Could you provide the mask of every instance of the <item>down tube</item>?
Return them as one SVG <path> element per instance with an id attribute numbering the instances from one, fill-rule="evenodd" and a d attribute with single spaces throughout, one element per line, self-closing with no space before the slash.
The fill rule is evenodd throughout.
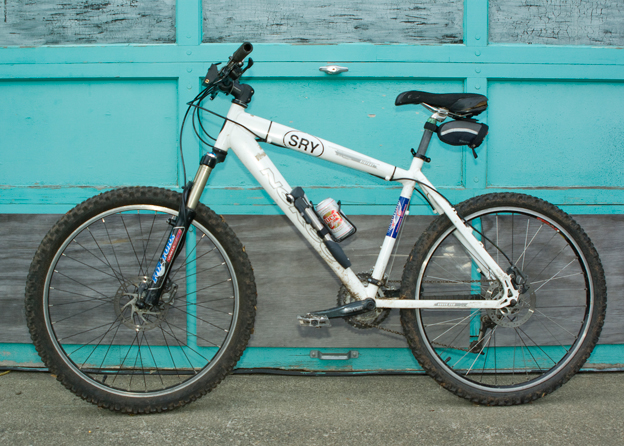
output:
<path id="1" fill-rule="evenodd" d="M 269 158 L 266 153 L 249 133 L 236 127 L 231 129 L 229 136 L 229 146 L 245 166 L 284 213 L 293 223 L 301 233 L 345 285 L 350 292 L 359 299 L 367 298 L 366 290 L 351 268 L 345 269 L 335 260 L 313 228 L 308 225 L 293 205 L 288 202 L 286 196 L 293 190 Z"/>

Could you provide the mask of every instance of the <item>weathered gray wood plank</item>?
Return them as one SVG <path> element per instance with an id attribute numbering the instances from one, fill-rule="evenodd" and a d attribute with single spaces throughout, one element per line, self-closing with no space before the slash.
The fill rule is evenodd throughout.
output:
<path id="1" fill-rule="evenodd" d="M 575 216 L 575 220 L 580 224 L 591 239 L 599 254 L 604 268 L 607 281 L 607 313 L 600 339 L 600 344 L 624 344 L 624 215 L 601 215 L 599 216 Z"/>
<path id="2" fill-rule="evenodd" d="M 0 237 L 2 249 L 0 253 L 0 342 L 15 342 L 24 343 L 31 342 L 26 325 L 24 314 L 24 288 L 30 264 L 38 246 L 45 235 L 60 216 L 56 215 L 20 215 L 0 214 Z"/>
<path id="3" fill-rule="evenodd" d="M 463 0 L 430 0 L 426 1 L 388 0 L 377 1 L 363 0 L 341 0 L 314 2 L 302 0 L 275 1 L 269 0 L 246 0 L 234 2 L 226 0 L 203 1 L 203 41 L 208 43 L 223 42 L 263 42 L 315 44 L 365 42 L 378 43 L 409 43 L 430 44 L 463 43 Z"/>
<path id="4" fill-rule="evenodd" d="M 175 23 L 175 0 L 29 0 L 1 0 L 0 5 L 0 45 L 18 45 L 22 46 L 130 43 L 175 43 L 176 34 Z"/>
<path id="5" fill-rule="evenodd" d="M 258 288 L 258 309 L 254 334 L 249 345 L 257 347 L 357 348 L 370 347 L 405 347 L 405 342 L 401 337 L 373 330 L 356 330 L 340 320 L 332 321 L 333 327 L 327 330 L 304 329 L 297 326 L 296 315 L 303 313 L 335 306 L 339 283 L 313 251 L 283 216 L 226 216 L 227 221 L 245 245 L 253 266 Z M 0 342 L 30 342 L 23 315 L 24 284 L 30 262 L 39 243 L 58 215 L 0 215 L 0 238 L 3 242 L 3 250 L 0 254 L 0 325 Z M 624 328 L 622 322 L 624 315 L 624 254 L 624 215 L 599 215 L 595 216 L 580 216 L 576 218 L 590 236 L 600 254 L 606 272 L 609 292 L 608 312 L 601 339 L 602 344 L 624 344 Z M 344 248 L 353 263 L 355 271 L 365 272 L 372 268 L 389 222 L 388 216 L 352 216 L 359 233 L 344 242 Z M 431 217 L 409 217 L 402 239 L 391 279 L 400 278 L 406 256 Z M 400 331 L 398 312 L 394 311 L 384 325 Z"/>
<path id="6" fill-rule="evenodd" d="M 618 46 L 624 44 L 624 3 L 620 0 L 550 0 L 540 1 L 518 0 L 489 0 L 489 27 L 490 41 L 498 43 L 529 43 L 533 44 Z"/>

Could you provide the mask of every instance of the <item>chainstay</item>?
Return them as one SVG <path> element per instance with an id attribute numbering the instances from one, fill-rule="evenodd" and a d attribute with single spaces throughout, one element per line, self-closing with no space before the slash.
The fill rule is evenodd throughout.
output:
<path id="1" fill-rule="evenodd" d="M 494 283 L 498 281 L 496 280 L 490 280 L 477 279 L 473 280 L 456 281 L 448 280 L 425 280 L 424 283 L 449 283 L 453 284 L 466 283 Z"/>
<path id="2" fill-rule="evenodd" d="M 394 330 L 384 327 L 380 325 L 376 325 L 360 322 L 361 325 L 367 328 L 373 328 L 382 331 L 401 336 L 406 337 L 405 333 Z M 496 282 L 496 280 L 489 280 L 475 279 L 477 280 L 463 281 L 459 282 L 455 281 L 442 280 L 432 281 L 425 281 L 425 283 L 451 283 L 455 284 L 460 283 L 484 283 L 482 282 L 491 283 Z M 468 349 L 446 345 L 445 344 L 435 343 L 441 347 L 454 349 L 458 350 L 469 351 Z M 392 281 L 387 281 L 387 283 L 400 283 L 400 280 L 390 280 Z"/>

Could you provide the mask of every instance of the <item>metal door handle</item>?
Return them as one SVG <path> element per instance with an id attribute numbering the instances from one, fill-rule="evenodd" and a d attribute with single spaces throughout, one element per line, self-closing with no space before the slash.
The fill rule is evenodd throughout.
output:
<path id="1" fill-rule="evenodd" d="M 337 74 L 348 71 L 348 67 L 344 67 L 335 65 L 327 65 L 329 66 L 320 67 L 319 70 L 324 72 L 328 74 Z"/>
<path id="2" fill-rule="evenodd" d="M 351 350 L 347 352 L 343 353 L 325 353 L 318 350 L 310 350 L 310 357 L 322 360 L 344 360 L 355 359 L 359 357 L 359 352 L 355 350 Z"/>

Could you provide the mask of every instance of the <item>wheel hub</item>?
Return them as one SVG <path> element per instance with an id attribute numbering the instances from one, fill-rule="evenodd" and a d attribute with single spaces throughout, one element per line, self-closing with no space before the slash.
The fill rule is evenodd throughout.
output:
<path id="1" fill-rule="evenodd" d="M 133 281 L 124 280 L 117 291 L 113 299 L 116 316 L 126 326 L 134 331 L 147 331 L 160 326 L 165 319 L 169 309 L 174 301 L 178 286 L 172 283 L 167 284 L 161 296 L 159 305 L 149 308 L 141 308 L 136 304 L 140 301 L 140 297 L 141 284 L 146 283 L 148 277 L 140 277 Z"/>
<path id="2" fill-rule="evenodd" d="M 500 309 L 491 309 L 487 310 L 487 314 L 492 322 L 503 327 L 517 328 L 526 323 L 531 317 L 535 311 L 536 296 L 533 290 L 530 289 L 523 294 L 519 295 L 519 299 L 516 305 L 507 307 Z"/>

